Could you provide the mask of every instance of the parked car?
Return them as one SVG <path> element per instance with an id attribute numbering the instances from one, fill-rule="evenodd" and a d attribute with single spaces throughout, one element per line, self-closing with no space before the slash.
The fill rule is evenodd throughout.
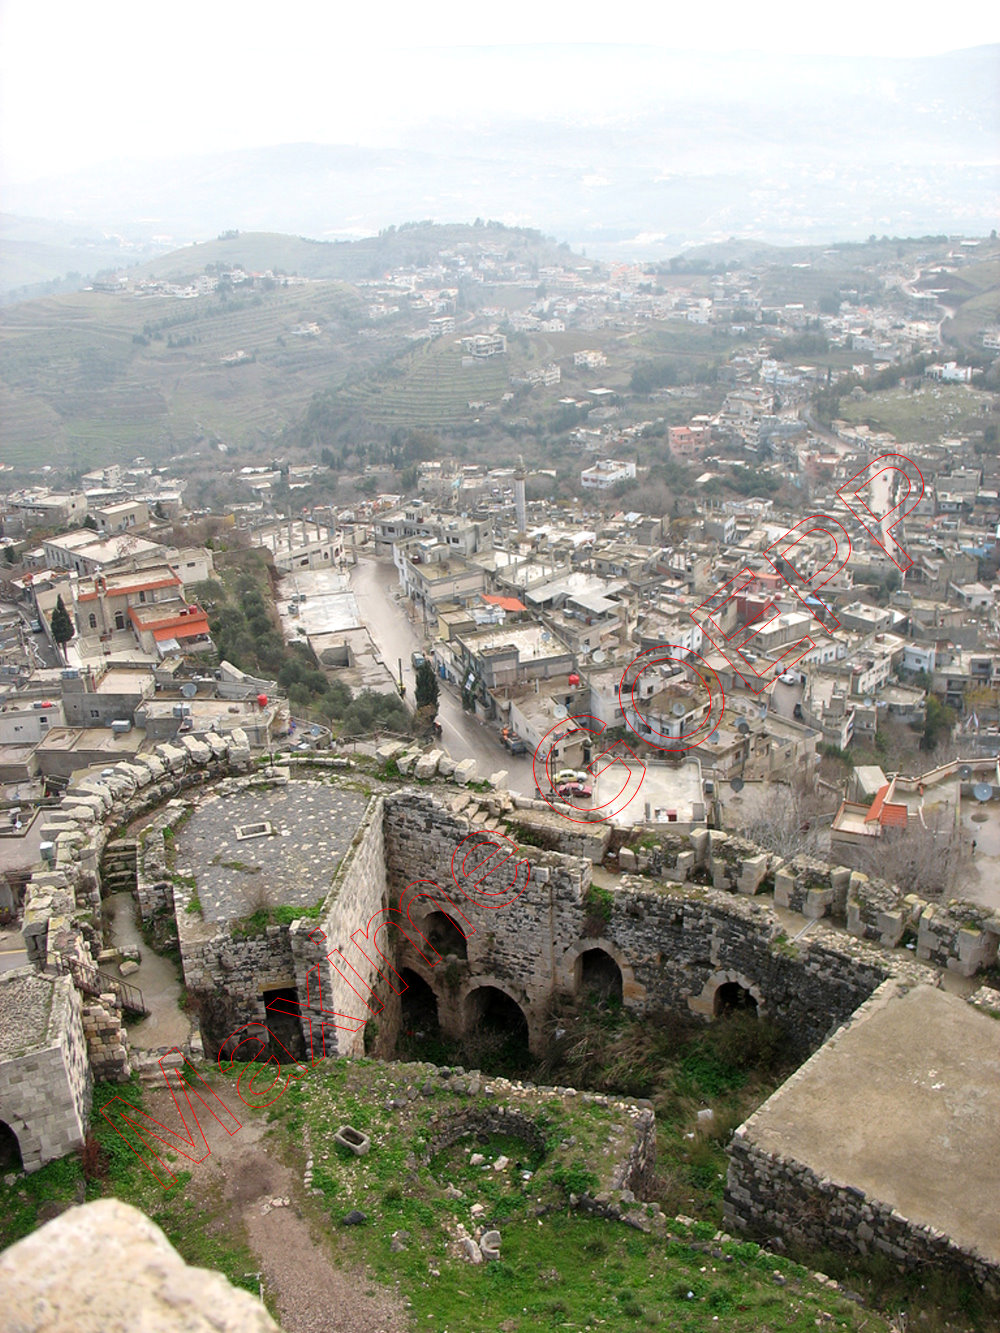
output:
<path id="1" fill-rule="evenodd" d="M 556 789 L 558 795 L 565 798 L 573 796 L 587 798 L 591 797 L 593 793 L 591 786 L 583 782 L 572 781 L 560 784 Z"/>
<path id="2" fill-rule="evenodd" d="M 589 780 L 589 776 L 585 771 L 567 768 L 559 771 L 555 774 L 554 782 L 557 786 L 564 783 L 585 783 Z"/>

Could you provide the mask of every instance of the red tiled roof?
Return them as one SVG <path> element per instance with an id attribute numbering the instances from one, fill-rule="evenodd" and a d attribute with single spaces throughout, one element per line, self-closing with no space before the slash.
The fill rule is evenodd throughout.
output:
<path id="1" fill-rule="evenodd" d="M 880 787 L 865 818 L 865 822 L 881 821 L 881 815 L 885 800 L 889 790 L 889 783 L 886 783 Z"/>
<path id="2" fill-rule="evenodd" d="M 908 824 L 908 809 L 905 804 L 888 802 L 887 798 L 890 792 L 891 783 L 885 783 L 878 791 L 865 818 L 866 823 L 877 822 L 884 827 L 906 828 Z"/>
<path id="3" fill-rule="evenodd" d="M 155 641 L 160 642 L 170 639 L 178 640 L 209 635 L 209 627 L 207 618 L 203 615 L 174 619 L 171 624 L 158 627 L 153 629 L 153 636 Z"/>
<path id="4" fill-rule="evenodd" d="M 482 600 L 491 605 L 497 606 L 508 612 L 523 612 L 527 610 L 527 606 L 517 598 L 491 594 L 482 594 Z"/>

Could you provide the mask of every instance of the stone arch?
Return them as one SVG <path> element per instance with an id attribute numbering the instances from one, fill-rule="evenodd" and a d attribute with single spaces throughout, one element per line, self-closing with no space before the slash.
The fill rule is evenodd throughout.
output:
<path id="1" fill-rule="evenodd" d="M 604 999 L 623 1000 L 623 978 L 621 969 L 617 962 L 608 951 L 598 946 L 583 951 L 577 956 L 575 964 L 575 989 L 577 994 L 595 994 Z"/>
<path id="2" fill-rule="evenodd" d="M 18 1132 L 19 1123 L 15 1117 L 11 1122 L 0 1120 L 0 1172 L 5 1173 L 12 1171 L 18 1172 L 24 1168 L 24 1158 L 21 1146 L 21 1135 L 24 1131 L 24 1125 L 20 1125 L 21 1133 Z"/>
<path id="3" fill-rule="evenodd" d="M 717 989 L 713 998 L 713 1011 L 716 1018 L 735 1011 L 752 1011 L 756 1016 L 757 1008 L 757 1001 L 750 991 L 735 980 L 724 983 Z"/>
<path id="4" fill-rule="evenodd" d="M 692 1012 L 707 1018 L 718 1018 L 726 1007 L 730 1007 L 740 991 L 747 998 L 735 1007 L 753 1008 L 760 1017 L 766 1012 L 766 1000 L 759 987 L 753 980 L 734 970 L 717 970 L 708 977 L 699 995 L 688 998 L 688 1005 Z"/>
<path id="5" fill-rule="evenodd" d="M 478 977 L 465 988 L 461 1003 L 463 1037 L 467 1037 L 487 1030 L 506 1031 L 516 1038 L 521 1033 L 529 1051 L 537 1053 L 541 1032 L 526 1004 L 494 977 Z"/>
<path id="6" fill-rule="evenodd" d="M 445 912 L 436 910 L 431 912 L 419 921 L 417 928 L 442 957 L 453 954 L 463 960 L 468 958 L 468 945 L 466 937 Z"/>
<path id="7" fill-rule="evenodd" d="M 632 966 L 620 948 L 604 937 L 586 939 L 575 944 L 565 951 L 556 968 L 556 983 L 562 991 L 574 995 L 580 993 L 582 965 L 580 961 L 584 954 L 599 952 L 605 954 L 617 968 L 621 979 L 620 997 L 625 1007 L 641 1007 L 646 995 L 646 989 L 637 981 Z"/>
<path id="8" fill-rule="evenodd" d="M 440 1003 L 436 990 L 428 979 L 413 967 L 401 967 L 400 974 L 407 987 L 400 997 L 400 1024 L 403 1031 L 418 1025 L 435 1033 L 440 1029 Z"/>

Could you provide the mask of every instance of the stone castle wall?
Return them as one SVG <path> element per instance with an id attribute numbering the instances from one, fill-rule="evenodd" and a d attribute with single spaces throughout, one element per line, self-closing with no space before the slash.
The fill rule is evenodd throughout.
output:
<path id="1" fill-rule="evenodd" d="M 55 846 L 54 861 L 37 869 L 27 887 L 24 929 L 30 958 L 37 966 L 99 952 L 100 856 L 115 825 L 164 807 L 141 837 L 137 891 L 144 919 L 179 923 L 187 988 L 208 1003 L 202 1014 L 209 1049 L 242 1024 L 266 1020 L 262 991 L 295 986 L 303 1009 L 304 1050 L 309 1046 L 311 1020 L 327 1050 L 358 1054 L 365 1046 L 361 1020 L 375 1012 L 390 1036 L 400 1008 L 384 959 L 366 944 L 367 957 L 349 937 L 419 879 L 413 919 L 452 902 L 468 935 L 468 958 L 425 956 L 392 928 L 379 934 L 387 955 L 422 976 L 436 992 L 444 1031 L 460 1036 L 475 1022 L 474 992 L 485 986 L 497 987 L 521 1005 L 537 1050 L 552 996 L 577 991 L 582 955 L 599 948 L 619 966 L 625 1005 L 639 1013 L 678 1008 L 711 1017 L 717 989 L 731 981 L 751 993 L 761 1012 L 782 1020 L 803 1052 L 813 1048 L 890 974 L 918 967 L 904 954 L 885 951 L 908 928 L 915 931 L 918 957 L 966 974 L 995 959 L 1000 919 L 968 904 L 930 905 L 837 867 L 775 857 L 733 835 L 700 829 L 689 835 L 657 830 L 656 845 L 617 850 L 620 875 L 613 891 L 593 890 L 591 861 L 574 852 L 609 842 L 607 829 L 566 827 L 534 802 L 502 792 L 396 790 L 373 800 L 333 881 L 321 916 L 244 940 L 185 911 L 182 890 L 167 868 L 162 828 L 184 810 L 183 792 L 248 769 L 251 756 L 244 736 L 191 736 L 72 786 L 58 809 L 46 813 L 46 833 Z M 510 828 L 515 838 L 535 822 L 551 850 L 524 845 L 516 857 L 532 867 L 528 888 L 503 907 L 475 906 L 452 877 L 452 858 L 464 838 Z M 754 895 L 773 885 L 776 900 L 813 917 L 843 918 L 854 937 L 823 929 L 798 944 L 786 940 L 773 910 Z M 117 1077 L 128 1076 L 128 1053 L 106 1009 L 90 1013 L 93 1063 Z M 513 860 L 485 886 L 512 883 Z M 335 971 L 324 956 L 339 946 L 347 962 Z M 335 1027 L 323 1008 L 355 1018 Z M 327 940 L 309 939 L 320 928 Z"/>
<path id="2" fill-rule="evenodd" d="M 9 1055 L 0 1062 L 0 1105 L 2 1116 L 17 1136 L 25 1169 L 31 1173 L 50 1161 L 82 1147 L 91 1106 L 92 1079 L 78 993 L 69 977 L 36 977 L 23 970 L 10 976 L 6 986 L 30 987 L 48 1011 L 43 1036 L 22 1052 Z"/>
<path id="3" fill-rule="evenodd" d="M 525 1014 L 533 1044 L 540 1044 L 547 1005 L 555 994 L 576 992 L 578 959 L 590 949 L 601 949 L 616 961 L 622 973 L 624 1004 L 639 1013 L 681 1009 L 710 1018 L 717 989 L 731 981 L 751 992 L 760 1012 L 781 1021 L 803 1054 L 816 1047 L 893 971 L 925 972 L 905 955 L 892 956 L 872 945 L 831 932 L 796 947 L 788 942 L 773 910 L 764 903 L 731 891 L 623 875 L 616 890 L 594 894 L 590 861 L 526 846 L 519 853 L 532 867 L 527 889 L 509 905 L 488 909 L 472 905 L 452 876 L 452 857 L 470 836 L 490 837 L 490 829 L 469 817 L 471 807 L 447 808 L 423 793 L 403 790 L 385 798 L 385 826 L 390 895 L 394 903 L 414 879 L 433 880 L 471 922 L 467 961 L 451 968 L 451 984 L 446 984 L 440 960 L 429 968 L 411 943 L 402 942 L 399 961 L 429 981 L 438 998 L 442 1027 L 458 1036 L 471 1021 L 468 999 L 481 985 L 496 986 L 516 1000 Z M 513 880 L 513 861 L 502 871 L 504 885 Z"/>
<path id="4" fill-rule="evenodd" d="M 955 1272 L 972 1281 L 994 1299 L 1000 1296 L 1000 1269 L 984 1258 L 957 1247 L 943 1231 L 911 1221 L 887 1204 L 867 1197 L 861 1190 L 824 1179 L 806 1165 L 765 1152 L 742 1132 L 741 1126 L 728 1145 L 729 1167 L 724 1221 L 728 1230 L 756 1235 L 777 1234 L 813 1250 L 836 1248 L 863 1254 L 878 1251 L 900 1266 Z"/>
<path id="5" fill-rule="evenodd" d="M 365 1022 L 378 1013 L 384 988 L 376 982 L 377 964 L 382 961 L 374 945 L 384 939 L 384 931 L 362 950 L 350 939 L 353 932 L 367 930 L 371 920 L 386 903 L 386 864 L 382 797 L 375 797 L 369 804 L 350 847 L 337 870 L 318 920 L 302 919 L 292 927 L 291 944 L 306 1046 L 313 1048 L 314 1055 L 363 1055 Z M 337 950 L 345 961 L 334 969 L 326 955 Z M 392 945 L 381 945 L 390 954 Z"/>

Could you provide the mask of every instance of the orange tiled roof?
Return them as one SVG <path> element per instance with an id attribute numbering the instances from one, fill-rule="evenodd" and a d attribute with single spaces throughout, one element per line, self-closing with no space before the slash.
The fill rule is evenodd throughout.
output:
<path id="1" fill-rule="evenodd" d="M 515 597 L 511 597 L 492 594 L 482 594 L 482 600 L 491 605 L 497 606 L 508 612 L 523 612 L 527 610 L 527 606 Z"/>
<path id="2" fill-rule="evenodd" d="M 887 782 L 879 789 L 865 818 L 866 823 L 877 822 L 884 827 L 897 827 L 906 828 L 908 824 L 908 810 L 905 804 L 888 802 L 887 798 L 892 784 Z"/>

